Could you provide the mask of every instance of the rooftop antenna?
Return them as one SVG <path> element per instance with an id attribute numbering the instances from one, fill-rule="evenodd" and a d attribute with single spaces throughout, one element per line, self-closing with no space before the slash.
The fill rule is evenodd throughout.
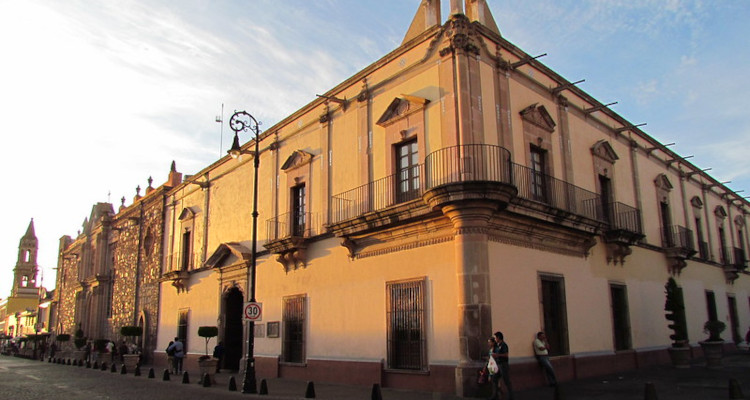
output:
<path id="1" fill-rule="evenodd" d="M 221 115 L 216 116 L 215 121 L 215 122 L 220 123 L 220 146 L 219 157 L 221 158 L 223 155 L 223 119 L 224 103 L 222 103 L 221 108 Z"/>

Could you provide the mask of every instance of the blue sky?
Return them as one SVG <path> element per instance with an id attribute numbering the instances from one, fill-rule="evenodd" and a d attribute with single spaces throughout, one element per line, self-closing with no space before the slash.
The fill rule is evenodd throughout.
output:
<path id="1" fill-rule="evenodd" d="M 75 236 L 95 202 L 110 201 L 117 207 L 124 195 L 130 205 L 138 184 L 144 191 L 150 175 L 157 186 L 165 181 L 172 159 L 183 174 L 193 174 L 225 154 L 231 139 L 230 129 L 214 122 L 223 105 L 226 120 L 234 110 L 246 109 L 269 127 L 400 45 L 420 0 L 392 0 L 112 1 L 0 0 L 0 165 L 5 176 L 0 204 L 6 215 L 0 233 L 0 297 L 8 296 L 20 238 L 34 217 L 46 287 L 52 287 L 59 238 L 63 235 Z M 736 191 L 750 189 L 750 125 L 749 108 L 750 76 L 744 72 L 750 64 L 750 1 L 610 0 L 489 0 L 490 8 L 504 37 L 532 55 L 548 53 L 541 61 L 570 81 L 587 80 L 578 86 L 603 103 L 619 102 L 611 108 L 634 124 L 647 123 L 642 129 L 662 143 L 677 142 L 671 148 L 701 168 L 712 168 L 711 174 Z M 443 21 L 447 18 L 448 0 L 443 0 Z"/>

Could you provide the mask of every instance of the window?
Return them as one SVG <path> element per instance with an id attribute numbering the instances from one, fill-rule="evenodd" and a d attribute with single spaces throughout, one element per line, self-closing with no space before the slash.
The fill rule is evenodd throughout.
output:
<path id="1" fill-rule="evenodd" d="M 426 351 L 425 300 L 425 279 L 408 281 L 386 283 L 387 307 L 386 311 L 387 317 L 387 357 L 388 369 L 424 370 L 427 368 Z"/>
<path id="2" fill-rule="evenodd" d="M 721 263 L 725 265 L 729 265 L 730 263 L 729 256 L 726 239 L 724 228 L 721 225 L 718 229 L 719 239 L 720 245 Z"/>
<path id="3" fill-rule="evenodd" d="M 177 336 L 183 343 L 184 348 L 184 352 L 187 353 L 188 345 L 187 338 L 188 340 L 188 316 L 189 310 L 180 310 L 178 313 Z"/>
<path id="4" fill-rule="evenodd" d="M 614 336 L 614 343 L 616 351 L 631 349 L 631 341 L 627 293 L 625 285 L 611 284 L 610 288 Z"/>
<path id="5" fill-rule="evenodd" d="M 671 217 L 671 213 L 669 203 L 662 201 L 660 203 L 660 212 L 661 222 L 664 234 L 663 241 L 664 247 L 675 247 L 676 245 L 675 240 L 672 229 Z"/>
<path id="6" fill-rule="evenodd" d="M 708 245 L 705 241 L 702 226 L 701 219 L 696 217 L 695 219 L 696 231 L 698 243 L 699 255 L 701 259 L 705 260 L 709 259 L 708 249 Z"/>
<path id="7" fill-rule="evenodd" d="M 192 249 L 191 231 L 187 228 L 182 235 L 182 242 L 181 247 L 182 251 L 181 258 L 181 269 L 186 270 L 190 269 L 192 262 Z"/>
<path id="8" fill-rule="evenodd" d="M 547 336 L 551 348 L 549 352 L 550 356 L 562 355 L 568 353 L 568 338 L 566 308 L 564 286 L 564 281 L 562 277 L 558 276 L 544 275 L 540 277 L 541 302 L 543 319 L 543 329 Z"/>
<path id="9" fill-rule="evenodd" d="M 292 363 L 305 363 L 305 341 L 304 328 L 306 310 L 305 309 L 306 301 L 305 295 L 297 295 L 283 298 L 283 330 L 282 361 Z"/>
<path id="10" fill-rule="evenodd" d="M 292 236 L 304 237 L 306 228 L 306 192 L 304 183 L 292 188 Z"/>
<path id="11" fill-rule="evenodd" d="M 706 301 L 708 320 L 710 321 L 714 321 L 718 320 L 717 310 L 716 305 L 715 295 L 713 291 L 706 291 L 705 296 L 706 294 Z"/>
<path id="12" fill-rule="evenodd" d="M 546 186 L 546 151 L 539 147 L 532 145 L 530 147 L 530 159 L 531 177 L 530 181 L 532 198 L 537 201 L 548 202 Z"/>
<path id="13" fill-rule="evenodd" d="M 611 205 L 613 203 L 612 186 L 611 180 L 607 176 L 599 175 L 599 180 L 601 193 L 600 197 L 601 201 L 601 208 L 603 220 L 611 224 L 614 219 L 612 213 Z"/>
<path id="14" fill-rule="evenodd" d="M 737 307 L 736 300 L 733 294 L 727 295 L 729 315 L 729 326 L 732 339 L 735 343 L 739 343 L 742 339 L 740 335 L 739 329 L 739 325 L 738 312 Z"/>
<path id="15" fill-rule="evenodd" d="M 400 144 L 396 146 L 396 151 L 397 155 L 396 159 L 397 179 L 397 202 L 403 202 L 412 200 L 418 197 L 420 189 L 420 178 L 419 155 L 418 151 L 417 140 L 412 140 Z"/>

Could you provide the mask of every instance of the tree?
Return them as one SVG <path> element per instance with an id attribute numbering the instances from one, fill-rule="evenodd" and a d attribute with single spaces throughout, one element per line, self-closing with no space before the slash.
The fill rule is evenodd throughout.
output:
<path id="1" fill-rule="evenodd" d="M 198 336 L 205 338 L 206 343 L 205 346 L 205 356 L 202 356 L 201 359 L 209 359 L 208 352 L 208 344 L 211 338 L 218 336 L 218 327 L 214 326 L 202 326 L 198 328 Z"/>

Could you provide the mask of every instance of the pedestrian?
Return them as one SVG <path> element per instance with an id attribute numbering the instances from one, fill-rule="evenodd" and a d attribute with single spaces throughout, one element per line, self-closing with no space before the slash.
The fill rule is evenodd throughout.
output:
<path id="1" fill-rule="evenodd" d="M 547 340 L 546 335 L 543 331 L 537 333 L 533 345 L 536 359 L 544 371 L 547 381 L 550 386 L 557 386 L 556 375 L 549 359 L 549 344 Z"/>
<path id="2" fill-rule="evenodd" d="M 92 343 L 89 339 L 84 347 L 84 350 L 85 354 L 84 358 L 86 362 L 90 362 L 90 360 L 92 349 Z"/>
<path id="3" fill-rule="evenodd" d="M 175 374 L 181 374 L 183 366 L 183 359 L 185 355 L 184 350 L 184 346 L 178 337 L 174 337 L 174 343 L 168 347 L 174 349 L 174 368 Z"/>
<path id="4" fill-rule="evenodd" d="M 499 400 L 499 393 L 503 390 L 500 386 L 500 382 L 502 374 L 499 368 L 498 359 L 499 361 L 499 349 L 495 337 L 491 336 L 488 340 L 488 362 L 485 368 L 489 376 L 488 380 L 491 385 L 491 395 L 487 400 Z"/>
<path id="5" fill-rule="evenodd" d="M 509 375 L 509 348 L 507 344 L 504 340 L 504 336 L 502 332 L 498 331 L 494 333 L 498 348 L 498 357 L 497 359 L 505 388 L 504 398 L 508 400 L 513 400 L 514 398 L 511 381 Z"/>
<path id="6" fill-rule="evenodd" d="M 220 371 L 221 367 L 224 357 L 225 347 L 224 349 L 223 341 L 219 341 L 217 345 L 215 346 L 213 354 L 213 357 L 217 359 L 216 372 L 217 373 L 221 372 Z"/>
<path id="7" fill-rule="evenodd" d="M 50 348 L 50 358 L 54 358 L 55 355 L 57 351 L 57 346 L 55 341 L 54 340 Z"/>
<path id="8" fill-rule="evenodd" d="M 174 369 L 174 349 L 172 346 L 174 343 L 174 341 L 170 341 L 167 348 L 166 349 L 167 359 L 167 364 L 170 369 L 171 373 L 175 374 Z"/>
<path id="9" fill-rule="evenodd" d="M 120 344 L 118 352 L 119 352 L 121 362 L 124 363 L 124 355 L 129 354 L 129 348 L 125 340 L 122 340 L 121 344 Z"/>

